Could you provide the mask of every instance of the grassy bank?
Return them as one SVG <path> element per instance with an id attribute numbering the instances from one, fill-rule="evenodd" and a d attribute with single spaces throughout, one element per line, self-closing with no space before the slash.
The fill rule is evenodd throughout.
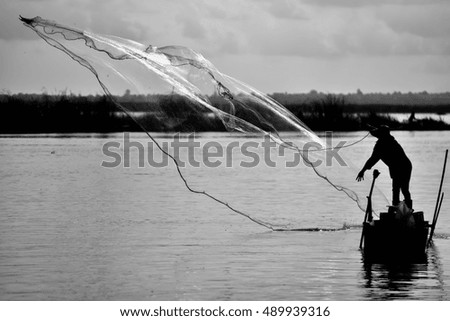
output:
<path id="1" fill-rule="evenodd" d="M 0 133 L 50 133 L 142 131 L 138 125 L 122 112 L 105 96 L 91 96 L 32 94 L 19 94 L 17 95 L 0 95 L 0 106 L 2 114 L 0 128 Z M 450 130 L 450 124 L 429 118 L 401 122 L 390 116 L 388 112 L 430 112 L 441 113 L 450 111 L 450 105 L 440 96 L 439 101 L 429 100 L 420 100 L 421 104 L 398 104 L 399 100 L 394 100 L 390 106 L 385 99 L 376 104 L 369 98 L 365 104 L 357 104 L 345 95 L 323 94 L 314 93 L 297 100 L 290 99 L 286 100 L 286 96 L 272 95 L 313 130 L 322 131 L 346 131 L 367 130 L 369 124 L 373 126 L 384 124 L 399 130 Z M 147 130 L 157 132 L 179 131 L 183 132 L 200 131 L 225 131 L 225 127 L 219 119 L 205 109 L 198 113 L 198 107 L 193 108 L 192 104 L 181 96 L 173 95 L 159 95 L 139 96 L 127 95 L 115 97 L 121 104 L 125 105 L 132 114 Z"/>

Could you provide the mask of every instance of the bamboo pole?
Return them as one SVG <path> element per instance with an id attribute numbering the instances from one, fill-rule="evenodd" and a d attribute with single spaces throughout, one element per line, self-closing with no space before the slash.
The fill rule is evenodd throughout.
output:
<path id="1" fill-rule="evenodd" d="M 373 172 L 373 179 L 369 193 L 367 206 L 365 216 L 363 223 L 362 232 L 360 242 L 360 249 L 362 249 L 363 242 L 365 233 L 365 224 L 367 220 L 371 221 L 372 219 L 372 204 L 371 199 L 375 182 L 376 178 L 380 175 L 380 173 L 376 168 Z"/>
<path id="2" fill-rule="evenodd" d="M 437 221 L 438 211 L 439 209 L 440 211 L 440 205 L 442 202 L 443 194 L 443 192 L 441 196 L 442 187 L 444 179 L 448 155 L 448 150 L 447 148 L 445 155 L 443 169 L 440 183 L 439 192 L 438 192 L 436 204 L 432 223 L 430 236 L 428 242 L 428 246 L 429 246 L 432 240 L 432 236 L 433 236 Z"/>
<path id="3" fill-rule="evenodd" d="M 439 204 L 436 215 L 433 222 L 429 238 L 428 243 L 429 246 L 432 241 L 432 236 L 433 238 L 435 228 L 440 211 L 442 203 L 444 196 L 444 192 L 442 192 L 439 202 Z"/>

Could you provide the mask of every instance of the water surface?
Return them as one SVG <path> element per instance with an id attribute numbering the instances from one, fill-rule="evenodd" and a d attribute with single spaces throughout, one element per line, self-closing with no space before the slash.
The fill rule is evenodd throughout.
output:
<path id="1" fill-rule="evenodd" d="M 131 167 L 105 168 L 99 165 L 107 159 L 102 153 L 102 145 L 109 141 L 122 141 L 122 134 L 100 135 L 33 135 L 1 136 L 0 141 L 0 300 L 373 300 L 403 299 L 416 300 L 447 300 L 449 292 L 450 255 L 448 199 L 444 199 L 434 247 L 429 249 L 426 262 L 418 264 L 365 264 L 358 247 L 363 215 L 354 202 L 328 185 L 309 170 L 299 174 L 299 169 L 261 166 L 245 170 L 238 166 L 183 170 L 194 186 L 211 190 L 232 204 L 260 217 L 282 224 L 289 223 L 297 227 L 350 227 L 337 231 L 273 232 L 250 221 L 203 196 L 189 193 L 178 176 L 173 166 L 158 168 L 137 166 L 138 158 L 132 158 Z M 412 191 L 416 209 L 424 211 L 426 219 L 432 219 L 445 148 L 449 146 L 449 132 L 394 132 L 395 137 L 401 142 L 414 164 Z M 370 154 L 375 139 L 369 138 L 344 152 L 359 168 Z M 202 142 L 213 140 L 225 146 L 232 140 L 256 139 L 222 133 L 205 133 L 199 138 Z M 390 182 L 386 168 L 380 165 L 381 175 L 376 185 L 390 198 Z M 365 133 L 340 133 L 339 138 L 351 141 L 360 138 Z M 133 139 L 144 143 L 148 140 L 141 134 L 132 134 Z M 450 196 L 448 179 L 443 190 Z M 158 135 L 163 140 L 169 140 L 171 135 Z"/>

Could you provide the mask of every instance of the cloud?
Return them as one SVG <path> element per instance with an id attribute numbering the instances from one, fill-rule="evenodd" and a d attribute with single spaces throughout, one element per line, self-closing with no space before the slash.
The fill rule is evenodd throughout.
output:
<path id="1" fill-rule="evenodd" d="M 294 20 L 303 19 L 307 19 L 308 15 L 301 3 L 297 1 L 293 0 L 280 0 L 278 1 L 269 3 L 269 11 L 274 17 L 282 19 L 296 19 Z"/>
<path id="2" fill-rule="evenodd" d="M 21 25 L 22 24 L 19 20 L 19 15 L 22 15 L 26 17 L 35 16 L 36 14 L 31 14 L 30 16 L 31 8 L 36 4 L 29 4 L 23 1 L 13 2 L 15 1 L 2 1 L 0 8 L 0 39 L 9 40 L 26 40 L 35 39 L 35 35 L 26 28 Z"/>
<path id="3" fill-rule="evenodd" d="M 425 1 L 414 1 L 417 5 L 398 6 L 362 7 L 324 8 L 312 7 L 310 12 L 311 18 L 309 24 L 315 27 L 310 29 L 327 44 L 328 52 L 337 55 L 381 55 L 385 56 L 394 55 L 414 55 L 449 54 L 450 40 L 450 22 L 447 18 L 450 12 L 449 5 L 425 5 Z"/>
<path id="4" fill-rule="evenodd" d="M 380 19 L 384 21 L 395 31 L 401 33 L 407 33 L 426 38 L 434 38 L 449 37 L 450 33 L 450 6 L 448 5 L 443 6 L 429 5 L 430 6 L 410 7 L 404 10 L 399 10 L 393 11 L 386 8 L 380 9 L 378 15 Z"/>
<path id="5" fill-rule="evenodd" d="M 147 27 L 152 23 L 148 21 L 151 15 L 145 6 L 134 5 L 135 0 L 125 3 L 121 1 L 110 1 L 98 0 L 94 1 L 86 0 L 43 0 L 39 1 L 23 0 L 21 1 L 4 1 L 1 6 L 0 15 L 0 39 L 9 40 L 26 40 L 35 39 L 36 36 L 28 30 L 20 25 L 18 18 L 19 15 L 30 17 L 40 16 L 47 19 L 56 21 L 62 24 L 86 30 L 90 30 L 98 33 L 111 34 L 137 40 L 142 40 L 152 34 L 152 29 Z"/>
<path id="6" fill-rule="evenodd" d="M 24 40 L 35 39 L 35 35 L 20 24 L 17 18 L 19 14 L 31 17 L 37 15 L 71 26 L 99 33 L 115 35 L 158 46 L 169 45 L 185 45 L 211 56 L 231 54 L 245 54 L 269 56 L 334 57 L 353 55 L 396 55 L 449 54 L 450 42 L 450 6 L 446 1 L 432 0 L 376 0 L 301 0 L 231 0 L 227 1 L 211 0 L 154 0 L 145 2 L 137 0 L 45 0 L 37 1 L 25 0 L 20 1 L 2 1 L 0 13 L 0 39 L 13 40 Z"/>
<path id="7" fill-rule="evenodd" d="M 183 30 L 182 31 L 182 35 L 189 38 L 194 39 L 202 39 L 206 37 L 207 33 L 206 29 L 205 28 L 200 20 L 190 16 L 181 16 L 179 20 L 181 22 Z"/>
<path id="8" fill-rule="evenodd" d="M 378 7 L 386 5 L 390 6 L 393 5 L 405 6 L 418 5 L 443 4 L 447 1 L 445 0 L 379 0 L 375 1 L 371 0 L 302 0 L 302 3 L 316 6 L 327 7 Z"/>

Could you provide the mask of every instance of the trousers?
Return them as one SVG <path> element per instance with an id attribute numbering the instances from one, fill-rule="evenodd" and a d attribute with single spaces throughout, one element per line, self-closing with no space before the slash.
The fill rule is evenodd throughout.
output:
<path id="1" fill-rule="evenodd" d="M 401 191 L 403 195 L 408 206 L 410 206 L 411 200 L 411 195 L 409 189 L 410 180 L 411 176 L 411 171 L 408 171 L 397 176 L 392 177 L 392 203 L 394 206 L 399 204 L 400 200 L 400 191 Z"/>

